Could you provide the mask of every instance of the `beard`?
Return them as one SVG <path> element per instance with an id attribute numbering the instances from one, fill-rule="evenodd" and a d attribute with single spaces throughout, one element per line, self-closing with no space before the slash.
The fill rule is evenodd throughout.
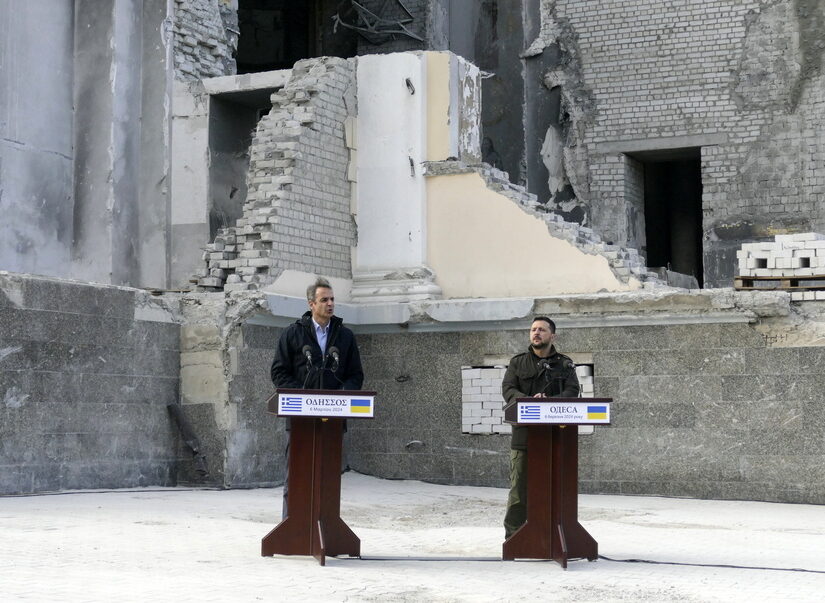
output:
<path id="1" fill-rule="evenodd" d="M 531 341 L 531 347 L 535 350 L 543 350 L 548 348 L 550 344 L 549 342 L 532 343 Z"/>

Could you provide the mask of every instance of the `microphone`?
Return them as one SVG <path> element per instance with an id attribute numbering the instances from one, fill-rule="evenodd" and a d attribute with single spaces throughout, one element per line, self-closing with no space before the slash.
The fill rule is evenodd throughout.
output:
<path id="1" fill-rule="evenodd" d="M 331 369 L 330 369 L 333 373 L 337 371 L 339 367 L 340 358 L 340 354 L 338 348 L 333 346 L 329 350 L 327 355 L 332 356 L 333 362 Z"/>
<path id="2" fill-rule="evenodd" d="M 311 349 L 309 345 L 303 345 L 302 352 L 306 359 L 307 363 L 307 369 L 306 374 L 303 385 L 303 388 L 306 389 L 308 381 L 315 370 L 313 366 Z"/>
<path id="3" fill-rule="evenodd" d="M 571 371 L 575 371 L 576 367 L 575 363 L 571 360 L 569 359 L 565 359 L 563 363 L 563 366 L 566 370 Z"/>

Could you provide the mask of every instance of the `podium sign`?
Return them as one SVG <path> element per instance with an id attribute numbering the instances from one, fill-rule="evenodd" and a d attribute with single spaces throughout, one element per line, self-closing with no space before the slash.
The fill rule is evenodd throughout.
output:
<path id="1" fill-rule="evenodd" d="M 591 561 L 598 559 L 598 544 L 578 521 L 578 429 L 567 426 L 610 423 L 610 398 L 559 398 L 517 398 L 504 408 L 505 422 L 527 427 L 527 522 L 503 543 L 502 558 L 509 561 L 518 558 L 553 559 L 566 568 L 569 558 L 585 558 Z"/>
<path id="2" fill-rule="evenodd" d="M 261 552 L 263 556 L 282 555 L 312 555 L 324 566 L 326 556 L 348 555 L 354 557 L 360 557 L 360 540 L 340 516 L 342 436 L 345 419 L 372 419 L 374 411 L 375 391 L 278 389 L 267 401 L 267 412 L 290 418 L 288 471 L 289 487 L 286 518 L 262 539 Z"/>
<path id="3" fill-rule="evenodd" d="M 276 395 L 274 412 L 279 416 L 292 417 L 360 418 L 373 418 L 374 406 L 374 394 L 370 392 L 348 392 L 339 390 L 322 392 L 307 390 L 279 390 Z"/>
<path id="4" fill-rule="evenodd" d="M 520 425 L 547 424 L 570 425 L 601 425 L 610 424 L 610 409 L 611 399 L 590 398 L 585 401 L 580 398 L 555 398 L 551 400 L 541 399 L 519 399 L 505 409 L 505 422 Z"/>

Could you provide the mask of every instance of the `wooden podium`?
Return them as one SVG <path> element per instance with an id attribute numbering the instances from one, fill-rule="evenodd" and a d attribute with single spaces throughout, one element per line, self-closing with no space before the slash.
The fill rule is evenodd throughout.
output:
<path id="1" fill-rule="evenodd" d="M 610 398 L 519 398 L 504 408 L 506 423 L 527 427 L 527 522 L 503 543 L 502 560 L 521 558 L 554 560 L 566 569 L 568 558 L 586 558 L 590 561 L 598 559 L 598 544 L 578 522 L 578 424 L 610 424 Z"/>
<path id="2" fill-rule="evenodd" d="M 288 474 L 289 486 L 287 501 L 287 517 L 262 539 L 261 556 L 284 555 L 312 555 L 324 566 L 326 556 L 348 555 L 360 557 L 360 540 L 340 517 L 341 464 L 343 424 L 345 419 L 373 418 L 375 392 L 365 391 L 278 389 L 268 402 L 268 412 L 290 418 Z"/>

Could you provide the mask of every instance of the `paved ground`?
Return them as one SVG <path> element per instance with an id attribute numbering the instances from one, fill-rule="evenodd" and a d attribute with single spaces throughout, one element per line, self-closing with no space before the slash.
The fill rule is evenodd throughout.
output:
<path id="1" fill-rule="evenodd" d="M 601 555 L 614 559 L 644 559 L 659 563 L 628 563 L 606 560 L 572 562 L 566 572 L 553 562 L 500 562 L 502 531 L 500 524 L 506 492 L 500 489 L 438 486 L 416 482 L 386 481 L 350 473 L 344 475 L 342 515 L 361 539 L 363 559 L 329 559 L 323 568 L 310 557 L 260 557 L 260 539 L 279 521 L 280 489 L 216 491 L 142 490 L 0 498 L 0 601 L 661 601 L 822 601 L 825 588 L 825 507 L 798 505 L 606 496 L 581 496 L 580 521 L 599 543 Z M 444 562 L 425 558 L 455 557 Z"/>

